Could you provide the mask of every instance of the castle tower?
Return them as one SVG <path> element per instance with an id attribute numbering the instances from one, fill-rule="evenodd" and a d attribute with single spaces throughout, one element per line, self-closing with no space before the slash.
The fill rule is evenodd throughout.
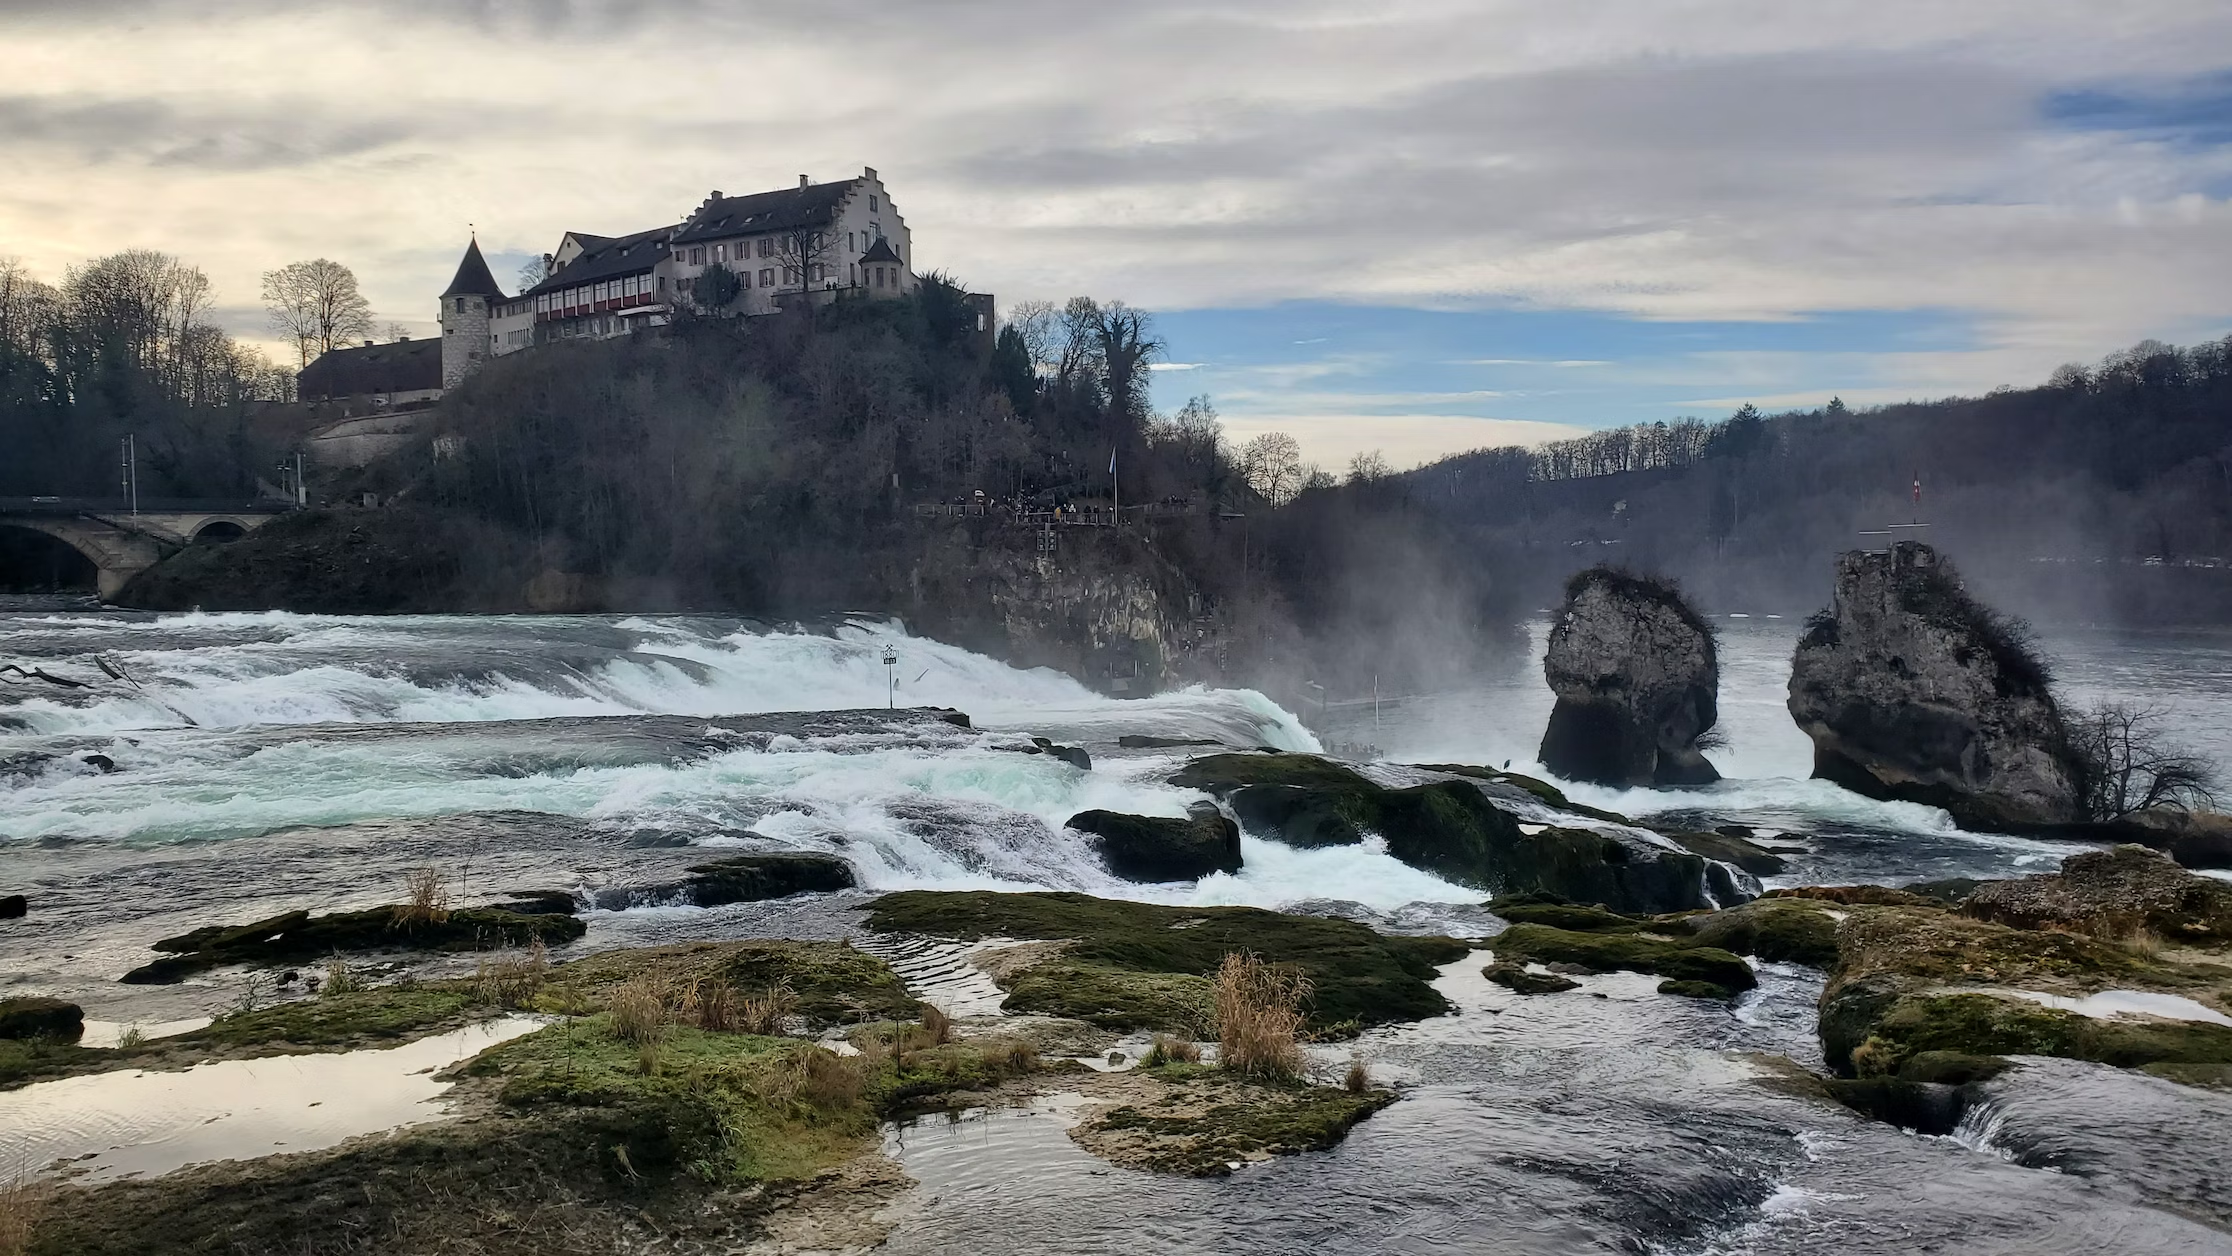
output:
<path id="1" fill-rule="evenodd" d="M 493 352 L 490 340 L 490 303 L 504 298 L 479 248 L 476 237 L 471 241 L 450 284 L 440 298 L 439 319 L 442 330 L 442 385 L 446 391 L 477 370 L 482 360 Z"/>

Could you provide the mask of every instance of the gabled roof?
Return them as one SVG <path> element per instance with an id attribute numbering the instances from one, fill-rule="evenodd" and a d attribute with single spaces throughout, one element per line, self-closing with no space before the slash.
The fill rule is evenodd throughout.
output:
<path id="1" fill-rule="evenodd" d="M 669 253 L 666 237 L 674 228 L 660 227 L 620 237 L 602 237 L 580 232 L 569 233 L 574 240 L 583 246 L 583 252 L 542 282 L 520 294 L 521 298 L 650 270 Z"/>
<path id="2" fill-rule="evenodd" d="M 834 221 L 838 209 L 865 179 L 853 179 L 736 197 L 710 197 L 676 230 L 675 243 L 688 243 L 748 233 L 769 232 L 824 225 Z"/>
<path id="3" fill-rule="evenodd" d="M 463 295 L 481 295 L 502 300 L 504 294 L 491 272 L 474 238 L 471 242 L 449 287 L 441 294 L 444 298 Z"/>
<path id="4" fill-rule="evenodd" d="M 442 340 L 436 338 L 350 348 L 337 348 L 322 355 L 299 372 L 296 395 L 306 400 L 442 389 Z"/>
<path id="5" fill-rule="evenodd" d="M 891 246 L 887 237 L 879 236 L 860 260 L 860 264 L 881 263 L 895 263 L 904 266 L 905 262 Z"/>

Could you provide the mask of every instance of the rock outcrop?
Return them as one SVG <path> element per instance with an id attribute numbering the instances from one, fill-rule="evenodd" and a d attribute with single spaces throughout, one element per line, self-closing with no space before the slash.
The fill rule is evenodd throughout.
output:
<path id="1" fill-rule="evenodd" d="M 44 996 L 0 1000 L 0 1039 L 43 1039 L 52 1041 L 75 1042 L 83 1035 L 83 1010 L 76 1004 Z"/>
<path id="2" fill-rule="evenodd" d="M 1714 633 L 1670 582 L 1599 566 L 1574 576 L 1552 630 L 1544 662 L 1545 677 L 1557 700 L 1538 757 L 1551 772 L 1570 779 L 1617 786 L 1691 786 L 1714 783 L 1720 776 L 1699 750 L 1698 741 L 1716 723 L 1718 672 Z"/>
<path id="3" fill-rule="evenodd" d="M 2190 873 L 2160 853 L 2131 844 L 2104 851 L 2089 851 L 2066 858 L 2059 873 L 1982 884 L 1960 904 L 1964 915 L 2024 929 L 2055 929 L 2098 937 L 2124 937 L 2146 931 L 2171 942 L 2201 945 L 2232 945 L 2232 884 Z"/>
<path id="4" fill-rule="evenodd" d="M 1172 784 L 1205 790 L 1225 801 L 1244 827 L 1293 847 L 1356 845 L 1376 835 L 1395 858 L 1446 880 L 1503 895 L 1539 893 L 1628 912 L 1671 912 L 1742 901 L 1757 891 L 1726 866 L 1652 838 L 1557 824 L 1524 823 L 1489 797 L 1494 784 L 1473 779 L 1441 780 L 1400 788 L 1383 785 L 1338 762 L 1304 754 L 1234 753 L 1195 759 L 1172 778 Z"/>
<path id="5" fill-rule="evenodd" d="M 1239 827 L 1212 804 L 1196 804 L 1185 818 L 1139 816 L 1099 810 L 1085 811 L 1069 818 L 1065 826 L 1094 836 L 1093 844 L 1114 875 L 1136 882 L 1195 880 L 1215 872 L 1238 872 L 1242 864 Z"/>
<path id="6" fill-rule="evenodd" d="M 1943 807 L 1964 827 L 1999 831 L 2033 829 L 2077 820 L 2080 772 L 2045 671 L 2014 628 L 1970 597 L 1949 565 L 1929 545 L 1902 541 L 1885 551 L 1852 551 L 1839 556 L 1832 605 L 1810 621 L 1796 651 L 1787 704 L 1794 718 L 1815 744 L 1815 775 L 1871 797 L 1912 801 Z"/>

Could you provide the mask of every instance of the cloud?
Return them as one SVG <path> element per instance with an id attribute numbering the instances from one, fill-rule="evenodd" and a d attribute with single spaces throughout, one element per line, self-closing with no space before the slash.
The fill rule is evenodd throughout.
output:
<path id="1" fill-rule="evenodd" d="M 205 265 L 225 298 L 252 301 L 259 272 L 302 256 L 333 256 L 357 267 L 381 319 L 425 320 L 473 222 L 488 249 L 539 254 L 564 230 L 629 231 L 676 219 L 714 186 L 736 191 L 880 168 L 925 260 L 1009 301 L 1090 293 L 1164 311 L 1351 308 L 1230 355 L 1175 340 L 1166 378 L 1252 391 L 1251 410 L 1349 378 L 1375 397 L 1493 391 L 1499 411 L 1555 388 L 1598 423 L 1754 386 L 1735 376 L 1634 393 L 1640 377 L 1734 367 L 1730 362 L 1631 361 L 1611 323 L 1591 325 L 1595 339 L 1540 346 L 1510 335 L 1418 352 L 1366 340 L 1364 321 L 1407 326 L 1393 311 L 1501 312 L 1554 325 L 1574 310 L 1689 329 L 1717 322 L 1778 346 L 1767 325 L 1830 326 L 1845 312 L 1956 312 L 1975 344 L 1941 345 L 1926 363 L 1874 338 L 1835 380 L 1758 380 L 1774 396 L 1826 386 L 1899 387 L 1878 368 L 1915 367 L 1923 385 L 1977 392 L 2142 338 L 2222 330 L 2232 313 L 2232 144 L 2225 143 L 2232 8 L 2206 0 L 2124 0 L 2110 22 L 2080 0 L 1613 1 L 1563 6 L 1468 0 L 1238 6 L 1187 0 L 961 0 L 929 7 L 867 1 L 361 0 L 351 4 L 237 0 L 14 0 L 0 8 L 11 86 L 0 90 L 0 239 L 43 274 L 120 246 L 163 247 Z M 1467 381 L 1427 378 L 1437 362 L 1490 373 Z M 1339 351 L 1296 364 L 1298 346 Z"/>

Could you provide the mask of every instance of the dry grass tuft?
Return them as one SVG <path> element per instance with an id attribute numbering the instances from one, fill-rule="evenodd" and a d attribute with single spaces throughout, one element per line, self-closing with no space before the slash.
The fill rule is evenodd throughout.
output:
<path id="1" fill-rule="evenodd" d="M 2161 936 L 2153 930 L 2142 925 L 2132 929 L 2115 942 L 2119 947 L 2138 958 L 2150 960 L 2159 958 L 2165 944 Z"/>
<path id="2" fill-rule="evenodd" d="M 663 975 L 653 971 L 646 971 L 612 988 L 607 997 L 607 1010 L 610 1015 L 612 1032 L 618 1039 L 654 1049 L 666 1037 L 671 1024 L 668 983 Z"/>
<path id="3" fill-rule="evenodd" d="M 843 1057 L 820 1047 L 809 1047 L 794 1054 L 788 1066 L 797 1074 L 797 1096 L 812 1106 L 826 1110 L 846 1109 L 859 1102 L 867 1089 L 869 1074 L 859 1057 Z"/>
<path id="4" fill-rule="evenodd" d="M 357 992 L 365 988 L 365 983 L 351 968 L 343 957 L 335 955 L 328 963 L 324 971 L 324 978 L 319 990 L 320 997 L 341 996 Z"/>
<path id="5" fill-rule="evenodd" d="M 780 982 L 756 995 L 744 998 L 735 1016 L 736 1028 L 743 1033 L 768 1036 L 781 1036 L 786 1022 L 797 1013 L 800 1003 L 799 997 L 787 982 Z"/>
<path id="6" fill-rule="evenodd" d="M 1203 1055 L 1198 1044 L 1188 1039 L 1157 1034 L 1141 1062 L 1143 1067 L 1154 1067 L 1174 1063 L 1199 1064 Z"/>
<path id="7" fill-rule="evenodd" d="M 0 1181 L 0 1256 L 20 1256 L 27 1251 L 50 1200 L 50 1189 L 47 1183 L 32 1178 L 20 1171 L 12 1180 Z"/>
<path id="8" fill-rule="evenodd" d="M 927 1040 L 920 1045 L 931 1046 L 943 1045 L 954 1041 L 952 1018 L 933 1004 L 923 1003 L 920 1021 L 922 1038 Z"/>
<path id="9" fill-rule="evenodd" d="M 1343 1081 L 1344 1088 L 1350 1093 L 1361 1094 L 1369 1090 L 1371 1086 L 1370 1071 L 1361 1059 L 1352 1059 Z"/>
<path id="10" fill-rule="evenodd" d="M 428 866 L 411 870 L 406 875 L 406 900 L 395 909 L 393 924 L 399 928 L 409 928 L 424 924 L 443 923 L 449 918 L 450 895 L 442 877 L 436 868 Z"/>
<path id="11" fill-rule="evenodd" d="M 737 1026 L 737 1001 L 734 990 L 724 982 L 701 975 L 692 978 L 676 1004 L 674 1014 L 677 1021 L 691 1024 L 710 1032 L 734 1032 Z"/>
<path id="12" fill-rule="evenodd" d="M 1305 1017 L 1300 1009 L 1312 990 L 1309 979 L 1297 972 L 1272 966 L 1250 952 L 1227 953 L 1214 979 L 1214 1004 L 1219 1033 L 1221 1068 L 1256 1077 L 1291 1079 L 1301 1076 L 1307 1063 L 1299 1043 Z"/>
<path id="13" fill-rule="evenodd" d="M 115 1046 L 116 1050 L 133 1050 L 144 1046 L 147 1041 L 146 1035 L 140 1026 L 136 1023 L 129 1026 L 119 1034 Z"/>
<path id="14" fill-rule="evenodd" d="M 979 1048 L 981 1060 L 988 1070 L 1018 1075 L 1036 1071 L 1040 1063 L 1039 1053 L 1031 1043 L 1016 1040 L 1000 1040 L 985 1043 Z"/>
<path id="15" fill-rule="evenodd" d="M 637 1064 L 639 1074 L 647 1077 L 657 1075 L 661 1051 L 659 1041 L 645 1041 L 640 1044 Z"/>
<path id="16" fill-rule="evenodd" d="M 550 968 L 548 951 L 538 937 L 524 950 L 505 949 L 481 960 L 476 971 L 475 988 L 478 998 L 498 1007 L 519 1008 L 530 1005 L 546 981 Z"/>

